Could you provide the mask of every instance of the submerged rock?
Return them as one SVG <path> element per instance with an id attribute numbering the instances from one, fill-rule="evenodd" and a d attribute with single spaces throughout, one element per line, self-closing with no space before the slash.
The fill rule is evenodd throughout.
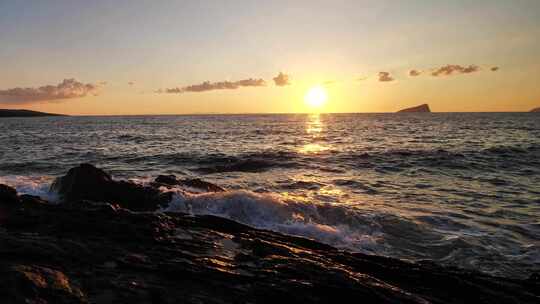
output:
<path id="1" fill-rule="evenodd" d="M 537 279 L 519 280 L 498 278 L 476 272 L 438 266 L 432 263 L 411 263 L 389 258 L 344 252 L 315 241 L 252 228 L 229 220 L 213 216 L 196 216 L 177 213 L 136 213 L 111 204 L 87 201 L 72 201 L 55 205 L 45 204 L 38 197 L 26 196 L 20 200 L 22 207 L 12 210 L 0 223 L 0 303 L 274 303 L 320 303 L 357 301 L 367 303 L 537 303 L 540 296 L 540 284 Z M 112 180 L 98 172 L 89 176 L 99 177 L 106 185 Z M 76 185 L 79 194 L 90 192 L 81 185 Z M 0 197 L 0 207 L 4 204 L 4 197 Z"/>
<path id="2" fill-rule="evenodd" d="M 70 169 L 66 175 L 56 179 L 50 189 L 56 191 L 64 202 L 71 202 L 79 200 L 89 200 L 101 202 L 116 203 L 123 207 L 136 211 L 153 211 L 163 206 L 167 205 L 171 198 L 171 194 L 162 193 L 157 189 L 140 185 L 126 181 L 116 181 L 107 173 L 89 164 L 82 164 L 77 167 Z"/>
<path id="3" fill-rule="evenodd" d="M 194 188 L 202 190 L 206 192 L 223 192 L 226 190 L 219 186 L 209 182 L 202 180 L 198 178 L 188 179 L 178 179 L 173 175 L 160 175 L 155 179 L 154 184 L 158 186 L 162 185 L 167 186 L 174 186 L 176 185 L 181 186 L 185 186 Z"/>
<path id="4" fill-rule="evenodd" d="M 427 113 L 431 112 L 431 111 L 428 104 L 423 104 L 421 105 L 404 109 L 403 109 L 397 112 L 399 113 Z"/>

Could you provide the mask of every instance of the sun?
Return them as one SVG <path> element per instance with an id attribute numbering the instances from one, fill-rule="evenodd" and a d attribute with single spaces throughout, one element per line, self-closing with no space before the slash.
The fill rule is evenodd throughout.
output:
<path id="1" fill-rule="evenodd" d="M 326 91 L 323 87 L 319 86 L 317 86 L 309 89 L 306 94 L 304 98 L 306 103 L 310 108 L 314 108 L 315 109 L 320 108 L 324 105 L 327 100 L 328 96 Z"/>

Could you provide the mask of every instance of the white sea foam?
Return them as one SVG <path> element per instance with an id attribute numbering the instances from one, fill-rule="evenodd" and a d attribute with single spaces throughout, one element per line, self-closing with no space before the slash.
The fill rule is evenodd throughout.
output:
<path id="1" fill-rule="evenodd" d="M 195 194 L 173 189 L 175 193 L 173 200 L 165 211 L 177 211 L 195 214 L 209 214 L 228 218 L 254 227 L 276 231 L 289 234 L 307 237 L 338 247 L 367 252 L 373 251 L 374 247 L 379 247 L 377 243 L 379 232 L 366 222 L 367 218 L 344 207 L 339 206 L 323 207 L 315 203 L 286 200 L 276 194 L 260 194 L 244 190 L 215 193 Z"/>
<path id="2" fill-rule="evenodd" d="M 0 184 L 5 184 L 12 187 L 16 189 L 19 194 L 26 194 L 38 196 L 50 202 L 58 202 L 58 196 L 55 192 L 49 191 L 51 184 L 55 177 L 49 176 L 32 176 L 10 175 L 6 176 L 0 176 Z"/>

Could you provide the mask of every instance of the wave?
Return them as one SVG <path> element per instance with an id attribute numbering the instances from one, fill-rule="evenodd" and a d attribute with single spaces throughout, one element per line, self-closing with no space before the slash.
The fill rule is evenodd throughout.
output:
<path id="1" fill-rule="evenodd" d="M 349 251 L 388 256 L 415 261 L 430 260 L 446 265 L 475 269 L 496 275 L 522 277 L 527 277 L 532 269 L 540 266 L 540 246 L 522 243 L 516 240 L 507 239 L 504 243 L 500 243 L 501 235 L 491 235 L 450 216 L 433 214 L 428 216 L 410 217 L 397 215 L 379 210 L 364 210 L 345 205 L 312 202 L 304 199 L 286 199 L 278 194 L 268 193 L 261 194 L 243 190 L 239 190 L 216 193 L 195 194 L 176 189 L 168 189 L 174 193 L 172 203 L 163 211 L 182 212 L 198 215 L 208 214 L 228 218 L 257 228 L 310 238 Z M 495 252 L 490 242 L 495 242 L 499 244 Z"/>
<path id="2" fill-rule="evenodd" d="M 216 193 L 195 193 L 186 188 L 170 188 L 160 187 L 162 192 L 172 192 L 172 200 L 168 207 L 155 212 L 182 212 L 197 215 L 213 215 L 223 217 L 261 229 L 310 238 L 349 251 L 388 256 L 416 261 L 421 260 L 431 260 L 443 264 L 474 269 L 497 275 L 527 277 L 531 271 L 540 267 L 540 246 L 534 244 L 534 240 L 538 240 L 537 233 L 540 226 L 512 226 L 492 233 L 469 223 L 471 219 L 467 217 L 463 219 L 444 212 L 413 216 L 399 215 L 383 209 L 363 209 L 344 204 L 315 202 L 305 197 L 298 196 L 290 197 L 276 193 L 257 193 L 245 190 L 233 190 Z M 57 195 L 49 191 L 53 176 L 12 176 L 0 176 L 0 182 L 15 187 L 19 193 L 36 195 L 54 203 L 58 201 Z M 511 231 L 533 241 L 524 243 L 518 238 L 508 237 L 505 231 Z M 131 181 L 142 184 L 151 184 L 152 178 L 132 178 Z M 349 185 L 349 182 L 337 179 L 333 183 Z M 490 216 L 502 217 L 498 212 Z M 303 188 L 312 186 L 299 184 Z"/>
<path id="3" fill-rule="evenodd" d="M 39 196 L 44 199 L 48 201 L 53 203 L 58 202 L 58 195 L 54 192 L 50 191 L 50 186 L 54 179 L 54 177 L 50 176 L 32 176 L 10 175 L 5 176 L 0 176 L 0 184 L 5 184 L 12 187 L 16 189 L 19 194 L 26 194 L 30 195 Z"/>
<path id="4" fill-rule="evenodd" d="M 184 212 L 194 214 L 208 214 L 228 218 L 254 227 L 311 238 L 337 247 L 366 252 L 374 252 L 376 246 L 379 233 L 368 224 L 352 227 L 346 223 L 347 219 L 351 222 L 365 221 L 358 215 L 354 216 L 355 212 L 344 206 L 337 206 L 327 207 L 311 202 L 284 200 L 277 194 L 260 194 L 244 190 L 229 191 L 221 193 L 192 194 L 176 189 L 171 189 L 175 194 L 172 202 L 164 211 Z"/>

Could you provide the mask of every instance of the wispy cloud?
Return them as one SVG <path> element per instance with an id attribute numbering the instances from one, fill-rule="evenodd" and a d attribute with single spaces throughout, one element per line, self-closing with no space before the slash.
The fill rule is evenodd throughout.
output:
<path id="1" fill-rule="evenodd" d="M 328 81 L 324 81 L 322 84 L 322 85 L 327 87 L 330 86 L 334 85 L 338 83 L 338 81 L 334 80 L 326 80 Z"/>
<path id="2" fill-rule="evenodd" d="M 286 86 L 291 84 L 289 79 L 289 75 L 280 72 L 277 76 L 273 78 L 273 80 L 276 86 Z"/>
<path id="3" fill-rule="evenodd" d="M 200 84 L 191 85 L 183 87 L 168 88 L 164 90 L 159 90 L 155 92 L 162 93 L 166 93 L 177 94 L 189 92 L 202 92 L 216 90 L 231 90 L 238 89 L 242 87 L 259 87 L 266 86 L 266 82 L 262 79 L 256 79 L 251 78 L 237 81 L 228 81 L 214 82 L 206 81 Z"/>
<path id="4" fill-rule="evenodd" d="M 391 76 L 392 75 L 388 72 L 379 72 L 378 77 L 379 81 L 384 82 L 388 82 L 396 80 Z"/>
<path id="5" fill-rule="evenodd" d="M 494 72 L 499 70 L 501 68 L 497 66 L 493 66 L 495 67 L 491 67 L 490 70 Z"/>
<path id="6" fill-rule="evenodd" d="M 434 70 L 431 74 L 431 75 L 435 77 L 448 76 L 458 74 L 468 74 L 478 72 L 481 70 L 479 66 L 475 65 L 464 66 L 458 65 L 446 65 L 441 67 Z"/>
<path id="7" fill-rule="evenodd" d="M 25 88 L 17 87 L 4 90 L 0 90 L 0 102 L 5 103 L 17 104 L 28 103 L 39 101 L 52 101 L 66 99 L 80 98 L 88 95 L 99 96 L 99 90 L 101 86 L 106 85 L 103 83 L 94 84 L 90 83 L 82 83 L 72 78 L 73 79 L 65 79 L 57 85 L 47 85 L 39 87 L 29 87 Z"/>
<path id="8" fill-rule="evenodd" d="M 361 77 L 356 78 L 356 81 L 364 81 L 370 78 L 367 76 L 363 76 Z"/>
<path id="9" fill-rule="evenodd" d="M 411 69 L 413 70 L 410 70 L 408 74 L 409 74 L 409 76 L 413 77 L 420 76 L 422 73 L 422 71 L 415 69 Z"/>
<path id="10" fill-rule="evenodd" d="M 127 83 L 129 86 L 133 86 L 135 83 L 132 81 L 130 81 Z"/>

